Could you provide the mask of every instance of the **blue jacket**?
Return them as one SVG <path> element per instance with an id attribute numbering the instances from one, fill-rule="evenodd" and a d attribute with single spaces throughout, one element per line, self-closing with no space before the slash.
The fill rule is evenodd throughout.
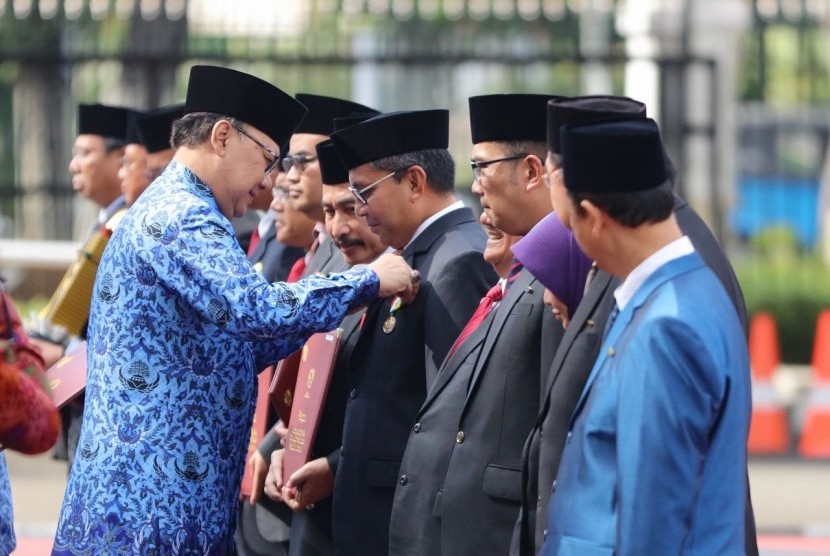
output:
<path id="1" fill-rule="evenodd" d="M 681 554 L 689 555 L 742 554 L 744 546 L 746 444 L 751 406 L 746 338 L 734 312 L 722 286 L 696 253 L 668 262 L 648 278 L 609 329 L 588 381 L 575 409 L 549 507 L 548 536 L 542 548 L 542 555 L 606 555 Z"/>

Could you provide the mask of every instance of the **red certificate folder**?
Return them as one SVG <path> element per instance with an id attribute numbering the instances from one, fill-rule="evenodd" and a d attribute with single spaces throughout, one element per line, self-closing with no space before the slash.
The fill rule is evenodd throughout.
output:
<path id="1" fill-rule="evenodd" d="M 250 498 L 253 488 L 253 470 L 252 466 L 248 464 L 250 458 L 265 435 L 268 416 L 269 387 L 274 370 L 274 366 L 269 366 L 259 373 L 258 378 L 258 392 L 247 452 L 245 469 L 241 486 L 241 494 Z M 269 460 L 266 464 L 271 465 Z"/>
<path id="2" fill-rule="evenodd" d="M 289 423 L 291 409 L 300 361 L 304 348 L 296 351 L 287 357 L 278 362 L 268 391 L 271 402 L 283 423 Z"/>
<path id="3" fill-rule="evenodd" d="M 55 405 L 61 408 L 85 391 L 87 377 L 87 344 L 85 340 L 74 350 L 57 361 L 53 366 L 46 370 L 45 377 L 50 386 Z"/>
<path id="4" fill-rule="evenodd" d="M 297 376 L 296 387 L 288 424 L 288 433 L 284 441 L 283 474 L 284 481 L 309 460 L 314 441 L 321 417 L 340 343 L 341 329 L 335 331 L 315 334 L 306 343 L 302 350 L 302 355 Z"/>

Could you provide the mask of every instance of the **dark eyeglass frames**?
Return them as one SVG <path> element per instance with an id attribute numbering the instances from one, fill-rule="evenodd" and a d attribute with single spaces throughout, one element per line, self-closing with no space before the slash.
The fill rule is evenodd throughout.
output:
<path id="1" fill-rule="evenodd" d="M 281 163 L 283 171 L 287 173 L 295 166 L 300 174 L 305 170 L 306 166 L 310 163 L 317 160 L 317 157 L 308 155 L 299 154 L 297 155 L 287 155 L 282 159 Z"/>
<path id="2" fill-rule="evenodd" d="M 519 154 L 495 159 L 483 161 L 471 161 L 471 167 L 473 171 L 475 179 L 478 180 L 481 178 L 481 170 L 493 164 L 500 162 L 512 160 L 518 160 L 527 156 L 527 154 Z"/>
<path id="3" fill-rule="evenodd" d="M 348 189 L 363 206 L 368 205 L 368 200 L 369 196 L 366 193 L 384 181 L 394 176 L 398 173 L 409 168 L 408 166 L 393 171 L 373 182 L 365 187 L 358 190 L 358 189 L 350 185 Z M 357 205 L 355 205 L 355 209 L 357 209 Z"/>
<path id="4" fill-rule="evenodd" d="M 261 148 L 267 154 L 271 155 L 271 158 L 266 157 L 268 162 L 264 172 L 265 176 L 269 176 L 274 170 L 279 162 L 279 154 L 275 152 L 256 139 L 239 127 L 234 127 L 239 133 L 248 138 Z"/>

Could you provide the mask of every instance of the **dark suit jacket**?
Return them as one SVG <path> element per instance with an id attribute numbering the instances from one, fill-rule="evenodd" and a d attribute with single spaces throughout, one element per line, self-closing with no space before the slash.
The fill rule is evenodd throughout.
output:
<path id="1" fill-rule="evenodd" d="M 323 273 L 340 272 L 347 269 L 348 266 L 339 249 L 328 235 L 322 235 L 316 251 L 303 272 L 303 277 L 318 273 Z"/>
<path id="2" fill-rule="evenodd" d="M 407 479 L 398 473 L 409 430 L 441 363 L 454 340 L 488 289 L 498 278 L 482 257 L 485 236 L 470 210 L 465 208 L 450 212 L 433 223 L 404 250 L 404 256 L 411 266 L 420 270 L 422 276 L 421 289 L 414 301 L 396 312 L 394 329 L 387 333 L 381 329 L 389 314 L 392 299 L 380 300 L 369 306 L 362 334 L 355 349 L 351 365 L 349 398 L 347 406 L 341 455 L 335 484 L 333 522 L 336 553 L 344 555 L 381 556 L 388 554 L 389 521 L 395 485 Z"/>
<path id="3" fill-rule="evenodd" d="M 445 361 L 412 427 L 400 471 L 408 480 L 397 485 L 390 526 L 390 555 L 503 556 L 507 553 L 521 498 L 521 452 L 525 437 L 534 423 L 538 410 L 540 390 L 563 331 L 542 301 L 544 288 L 530 273 L 522 272 L 513 283 L 504 299 L 455 354 Z"/>
<path id="4" fill-rule="evenodd" d="M 340 326 L 344 331 L 317 435 L 312 448 L 312 459 L 327 457 L 335 473 L 341 444 L 346 395 L 348 386 L 348 367 L 352 351 L 359 335 L 358 325 L 362 312 L 345 317 Z M 316 503 L 314 509 L 293 513 L 285 504 L 262 497 L 261 505 L 282 518 L 289 513 L 291 526 L 289 548 L 289 556 L 328 556 L 333 553 L 331 525 L 331 498 Z M 340 252 L 330 239 L 326 237 L 305 269 L 303 276 L 319 272 L 325 273 L 342 271 L 348 267 Z M 269 464 L 271 452 L 281 448 L 279 437 L 270 428 L 257 449 Z M 265 237 L 260 240 L 260 245 L 265 241 Z"/>
<path id="5" fill-rule="evenodd" d="M 601 270 L 596 275 L 572 319 L 554 358 L 548 380 L 543 392 L 544 398 L 536 423 L 525 444 L 522 463 L 523 479 L 523 493 L 522 506 L 511 547 L 511 554 L 525 556 L 538 554 L 543 542 L 548 521 L 547 510 L 553 482 L 556 477 L 570 419 L 598 354 L 607 318 L 614 305 L 613 292 L 620 282 Z M 682 231 L 688 236 L 703 259 L 716 275 L 735 306 L 739 319 L 746 330 L 746 311 L 740 287 L 728 259 L 706 224 L 684 200 L 675 197 L 675 214 Z M 758 555 L 754 519 L 748 494 L 747 505 L 747 554 Z"/>
<path id="6" fill-rule="evenodd" d="M 254 265 L 270 282 L 282 281 L 286 280 L 293 265 L 299 258 L 305 255 L 305 251 L 301 248 L 282 244 L 276 238 L 276 227 L 272 224 L 266 233 L 261 237 L 259 242 L 249 257 L 249 259 Z"/>

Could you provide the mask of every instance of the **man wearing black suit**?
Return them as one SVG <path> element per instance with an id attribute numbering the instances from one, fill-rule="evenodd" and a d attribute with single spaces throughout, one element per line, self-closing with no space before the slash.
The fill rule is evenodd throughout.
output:
<path id="1" fill-rule="evenodd" d="M 385 244 L 402 250 L 405 260 L 422 275 L 420 292 L 411 304 L 404 305 L 392 298 L 369 306 L 351 364 L 349 378 L 350 387 L 340 460 L 335 483 L 333 522 L 336 553 L 341 555 L 384 556 L 389 552 L 389 518 L 396 484 L 409 480 L 399 471 L 404 448 L 415 417 L 451 345 L 489 287 L 497 281 L 494 271 L 481 257 L 486 237 L 471 212 L 454 195 L 454 165 L 448 151 L 449 115 L 445 109 L 384 114 L 332 134 L 337 153 L 349 170 L 350 188 L 357 200 L 356 210 Z"/>
<path id="2" fill-rule="evenodd" d="M 390 555 L 502 556 L 507 553 L 521 497 L 521 450 L 538 412 L 540 389 L 563 331 L 543 302 L 544 285 L 517 265 L 511 265 L 513 257 L 508 245 L 497 293 L 504 296 L 470 335 L 454 344 L 412 426 L 399 474 L 408 478 L 397 485 L 390 526 Z M 472 190 L 480 198 L 486 220 L 512 240 L 519 239 L 552 210 L 549 195 L 543 183 L 546 129 L 544 116 L 549 95 L 508 94 L 471 97 L 469 103 L 473 147 L 471 157 L 475 178 Z M 490 231 L 485 255 L 490 263 L 494 244 Z"/>
<path id="3" fill-rule="evenodd" d="M 348 388 L 348 376 L 352 353 L 360 332 L 359 323 L 365 311 L 360 311 L 346 317 L 340 326 L 342 331 L 341 342 L 317 434 L 312 448 L 311 461 L 292 474 L 287 484 L 283 484 L 282 449 L 272 454 L 271 463 L 264 491 L 275 500 L 282 500 L 295 511 L 291 526 L 289 545 L 289 556 L 328 556 L 334 553 L 332 537 L 332 491 L 339 458 Z M 338 247 L 348 265 L 370 263 L 388 248 L 370 231 L 364 219 L 357 217 L 354 208 L 356 200 L 348 189 L 348 171 L 342 166 L 330 140 L 317 145 L 316 150 L 324 186 L 322 199 L 328 233 L 334 245 Z"/>
<path id="4" fill-rule="evenodd" d="M 525 556 L 538 554 L 545 537 L 548 520 L 547 510 L 564 446 L 570 419 L 597 356 L 606 322 L 615 302 L 613 294 L 620 282 L 600 270 L 589 282 L 585 295 L 573 317 L 554 358 L 548 379 L 542 390 L 543 401 L 536 423 L 525 444 L 522 463 L 523 471 L 523 490 L 522 509 L 516 526 L 510 554 Z M 596 96 L 554 101 L 548 104 L 548 155 L 546 163 L 547 175 L 559 170 L 559 128 L 568 123 L 645 118 L 645 105 L 629 98 Z M 676 196 L 674 211 L 681 229 L 691 240 L 696 250 L 721 281 L 734 305 L 739 318 L 746 328 L 746 312 L 740 287 L 726 256 L 709 229 L 699 216 L 685 201 Z M 758 555 L 751 503 L 748 496 L 746 508 L 746 554 Z M 562 191 L 552 188 L 551 199 L 555 209 L 563 204 Z"/>

